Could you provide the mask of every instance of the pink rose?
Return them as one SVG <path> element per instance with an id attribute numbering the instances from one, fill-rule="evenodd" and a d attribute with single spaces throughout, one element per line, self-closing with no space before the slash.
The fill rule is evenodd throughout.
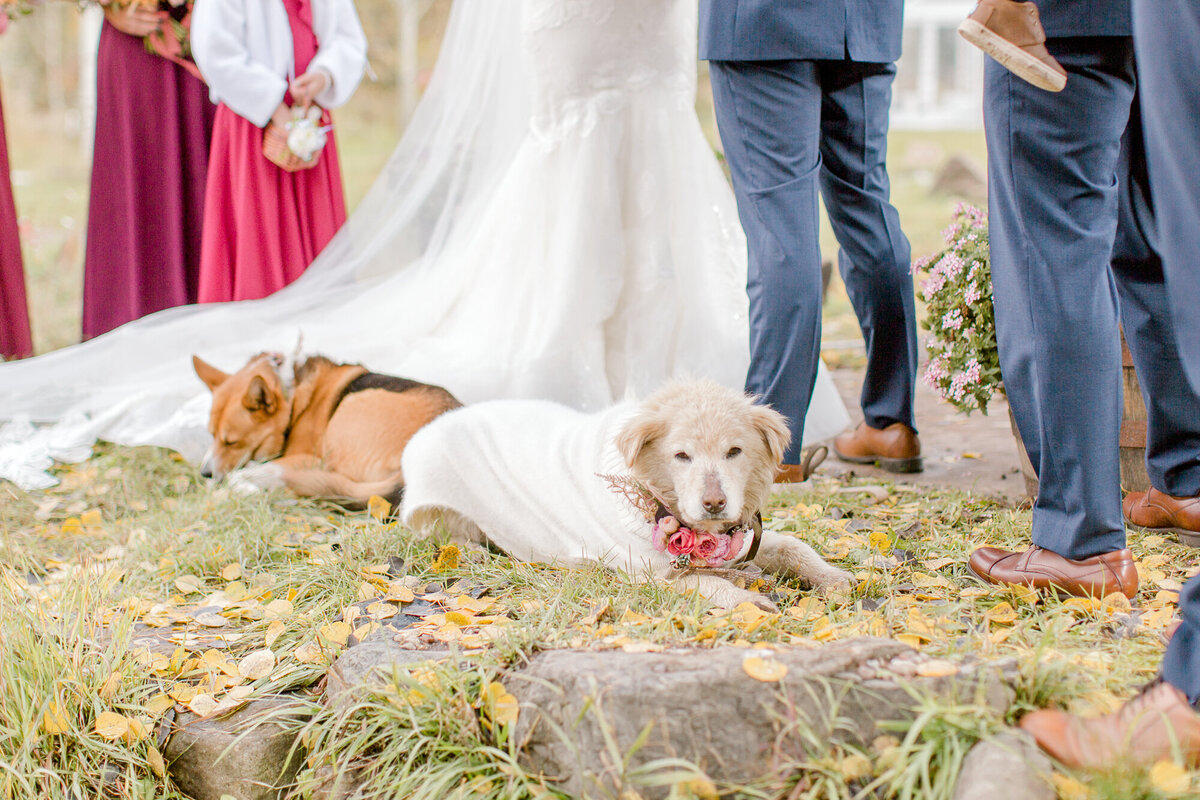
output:
<path id="1" fill-rule="evenodd" d="M 666 548 L 668 553 L 674 556 L 693 553 L 696 543 L 696 536 L 695 532 L 687 528 L 679 528 L 676 532 L 669 537 Z"/>
<path id="2" fill-rule="evenodd" d="M 701 532 L 696 535 L 696 542 L 693 554 L 710 564 L 724 560 L 728 551 L 729 537 Z"/>
<path id="3" fill-rule="evenodd" d="M 657 551 L 661 552 L 665 550 L 668 537 L 675 533 L 679 528 L 679 522 L 672 516 L 667 516 L 655 522 L 652 531 L 652 544 Z"/>

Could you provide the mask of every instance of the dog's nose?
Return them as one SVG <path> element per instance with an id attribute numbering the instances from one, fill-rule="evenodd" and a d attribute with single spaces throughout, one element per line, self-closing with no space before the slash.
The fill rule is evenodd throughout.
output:
<path id="1" fill-rule="evenodd" d="M 701 499 L 705 511 L 711 514 L 721 513 L 725 508 L 727 503 L 726 497 L 722 494 L 716 495 L 707 495 Z"/>
<path id="2" fill-rule="evenodd" d="M 201 468 L 201 473 L 202 477 L 207 478 L 213 478 L 213 472 L 211 466 L 207 464 L 203 464 Z"/>

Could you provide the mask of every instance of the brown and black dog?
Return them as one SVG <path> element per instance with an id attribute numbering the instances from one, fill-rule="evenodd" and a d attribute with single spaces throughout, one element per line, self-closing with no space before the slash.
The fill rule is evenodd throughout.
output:
<path id="1" fill-rule="evenodd" d="M 317 355 L 296 363 L 291 377 L 285 375 L 285 358 L 277 353 L 260 353 L 234 374 L 228 374 L 193 355 L 194 371 L 213 393 L 209 429 L 214 440 L 201 468 L 205 477 L 228 478 L 234 488 L 245 491 L 285 487 L 302 496 L 321 497 L 363 504 L 373 495 L 387 497 L 395 507 L 404 483 L 400 459 L 407 442 L 417 430 L 441 414 L 462 404 L 445 388 L 370 372 L 361 365 L 336 363 Z"/>

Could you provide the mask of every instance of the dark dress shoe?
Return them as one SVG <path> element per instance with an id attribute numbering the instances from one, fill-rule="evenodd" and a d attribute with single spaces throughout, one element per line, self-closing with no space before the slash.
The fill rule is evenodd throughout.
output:
<path id="1" fill-rule="evenodd" d="M 834 452 L 840 460 L 852 463 L 871 464 L 894 473 L 912 473 L 922 471 L 923 467 L 919 438 L 913 429 L 902 423 L 894 423 L 882 429 L 873 428 L 863 422 L 853 432 L 840 434 L 834 441 Z"/>
<path id="2" fill-rule="evenodd" d="M 1065 87 L 1067 76 L 1065 69 L 1051 56 L 1045 46 L 1046 38 L 1035 3 L 1012 0 L 979 0 L 977 7 L 958 27 L 960 35 L 992 57 L 1011 72 L 1035 86 L 1053 92 L 1061 91 Z"/>
<path id="3" fill-rule="evenodd" d="M 1109 769 L 1115 764 L 1148 765 L 1173 757 L 1175 743 L 1190 766 L 1200 765 L 1200 716 L 1180 690 L 1164 681 L 1153 684 L 1114 713 L 1094 718 L 1083 718 L 1058 710 L 1039 710 L 1026 715 L 1019 726 L 1032 735 L 1042 749 L 1062 763 L 1072 768 Z"/>
<path id="4" fill-rule="evenodd" d="M 773 483 L 799 483 L 808 479 L 815 470 L 825 459 L 828 453 L 828 448 L 823 445 L 815 445 L 802 451 L 800 463 L 796 465 L 782 464 L 778 466 L 776 475 Z"/>
<path id="5" fill-rule="evenodd" d="M 1125 549 L 1080 560 L 1071 560 L 1044 548 L 1033 546 L 1023 552 L 1015 552 L 989 547 L 976 549 L 969 558 L 968 567 L 976 577 L 987 583 L 1024 585 L 1038 590 L 1049 589 L 1072 595 L 1100 598 L 1119 591 L 1132 600 L 1138 589 L 1138 576 L 1130 551 Z"/>
<path id="6" fill-rule="evenodd" d="M 1125 519 L 1131 526 L 1144 531 L 1166 532 L 1175 533 L 1182 543 L 1195 547 L 1200 547 L 1200 497 L 1175 497 L 1152 488 L 1147 492 L 1131 492 L 1125 497 L 1122 506 Z"/>

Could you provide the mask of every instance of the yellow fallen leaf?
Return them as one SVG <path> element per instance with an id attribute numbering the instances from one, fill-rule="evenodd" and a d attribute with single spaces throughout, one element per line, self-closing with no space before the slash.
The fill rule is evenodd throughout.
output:
<path id="1" fill-rule="evenodd" d="M 199 717 L 206 717 L 212 714 L 216 709 L 218 704 L 214 697 L 207 693 L 198 693 L 186 706 Z"/>
<path id="2" fill-rule="evenodd" d="M 360 583 L 357 595 L 357 599 L 360 601 L 370 600 L 378 596 L 379 592 L 378 588 L 370 582 L 364 581 Z"/>
<path id="3" fill-rule="evenodd" d="M 98 691 L 99 696 L 105 700 L 112 700 L 120 686 L 122 679 L 122 673 L 119 671 L 113 671 L 106 679 Z"/>
<path id="4" fill-rule="evenodd" d="M 1087 786 L 1075 779 L 1057 772 L 1053 772 L 1051 778 L 1059 800 L 1089 800 L 1091 794 Z"/>
<path id="5" fill-rule="evenodd" d="M 929 661 L 923 662 L 917 665 L 917 674 L 926 677 L 944 677 L 954 675 L 958 673 L 958 668 L 955 663 L 944 660 L 934 659 Z"/>
<path id="6" fill-rule="evenodd" d="M 1132 606 L 1130 600 L 1125 594 L 1118 592 L 1114 592 L 1102 598 L 1100 602 L 1101 608 L 1109 614 L 1120 613 L 1132 613 Z"/>
<path id="7" fill-rule="evenodd" d="M 1191 785 L 1191 778 L 1189 773 L 1173 761 L 1169 760 L 1160 760 L 1154 764 L 1149 773 L 1150 783 L 1159 791 L 1169 796 L 1180 796 L 1189 790 Z"/>
<path id="8" fill-rule="evenodd" d="M 770 657 L 751 656 L 743 660 L 742 667 L 746 674 L 758 681 L 765 682 L 777 682 L 787 675 L 788 669 L 786 665 Z"/>
<path id="9" fill-rule="evenodd" d="M 396 605 L 384 602 L 376 602 L 366 607 L 366 613 L 370 618 L 378 620 L 391 618 L 397 613 L 398 609 Z M 466 624 L 465 622 L 459 624 Z"/>
<path id="10" fill-rule="evenodd" d="M 382 521 L 388 516 L 391 510 L 391 503 L 383 497 L 378 495 L 371 495 L 368 500 L 368 512 L 369 516 L 376 520 Z"/>
<path id="11" fill-rule="evenodd" d="M 90 532 L 96 532 L 103 529 L 103 520 L 101 511 L 97 509 L 91 509 L 81 514 L 79 520 L 83 527 Z"/>
<path id="12" fill-rule="evenodd" d="M 403 581 L 396 580 L 389 583 L 383 599 L 390 602 L 403 603 L 407 603 L 411 602 L 416 598 L 411 588 L 404 585 Z"/>
<path id="13" fill-rule="evenodd" d="M 445 612 L 444 618 L 446 623 L 462 627 L 468 626 L 472 624 L 472 620 L 466 614 L 456 611 Z"/>
<path id="14" fill-rule="evenodd" d="M 95 723 L 95 731 L 100 737 L 110 741 L 114 741 L 124 736 L 129 729 L 130 720 L 121 714 L 110 711 L 106 711 L 97 716 Z"/>
<path id="15" fill-rule="evenodd" d="M 1007 602 L 1001 602 L 984 613 L 984 618 L 994 623 L 1009 625 L 1015 623 L 1017 616 L 1015 609 Z"/>
<path id="16" fill-rule="evenodd" d="M 61 532 L 66 535 L 74 536 L 83 533 L 83 526 L 79 518 L 74 516 L 66 518 L 61 526 Z"/>
<path id="17" fill-rule="evenodd" d="M 266 677 L 274 668 L 276 661 L 275 655 L 270 649 L 256 650 L 244 657 L 238 665 L 238 671 L 241 677 L 246 680 L 253 681 Z"/>
<path id="18" fill-rule="evenodd" d="M 263 607 L 266 618 L 273 618 L 290 616 L 294 611 L 294 607 L 292 603 L 287 600 L 282 598 L 278 598 L 270 601 Z"/>
<path id="19" fill-rule="evenodd" d="M 982 459 L 983 457 L 980 453 L 974 452 L 963 452 L 962 457 L 966 459 Z"/>
<path id="20" fill-rule="evenodd" d="M 855 753 L 846 756 L 838 761 L 838 770 L 845 781 L 859 781 L 873 774 L 871 760 L 862 754 Z"/>
<path id="21" fill-rule="evenodd" d="M 165 761 L 162 755 L 153 744 L 149 744 L 147 750 L 147 762 L 153 773 L 160 778 L 165 778 L 166 774 L 166 768 Z"/>
<path id="22" fill-rule="evenodd" d="M 144 710 L 152 717 L 156 718 L 160 716 L 174 704 L 174 700 L 166 693 L 158 693 L 151 697 L 143 706 Z"/>
<path id="23" fill-rule="evenodd" d="M 264 644 L 267 649 L 271 648 L 274 643 L 285 630 L 285 624 L 279 620 L 271 622 L 264 636 Z"/>
<path id="24" fill-rule="evenodd" d="M 324 626 L 319 629 L 319 632 L 322 637 L 331 643 L 340 646 L 345 646 L 352 631 L 351 625 L 343 621 L 339 621 Z"/>
<path id="25" fill-rule="evenodd" d="M 299 663 L 314 664 L 324 663 L 327 659 L 325 652 L 322 649 L 315 641 L 310 641 L 301 645 L 294 651 L 293 656 Z"/>
<path id="26" fill-rule="evenodd" d="M 519 704 L 515 697 L 506 690 L 502 683 L 493 680 L 483 690 L 481 700 L 482 709 L 486 718 L 497 725 L 508 725 L 515 724 L 519 717 Z"/>
<path id="27" fill-rule="evenodd" d="M 228 620 L 220 614 L 215 612 L 206 612 L 197 615 L 193 618 L 196 623 L 205 627 L 221 627 L 227 624 Z"/>
<path id="28" fill-rule="evenodd" d="M 669 796 L 673 798 L 688 798 L 692 800 L 719 800 L 720 795 L 714 783 L 705 778 L 698 777 L 675 784 Z"/>
<path id="29" fill-rule="evenodd" d="M 221 571 L 220 574 L 223 579 L 229 582 L 235 581 L 242 577 L 242 568 L 240 564 L 236 562 L 232 562 L 224 567 Z"/>
<path id="30" fill-rule="evenodd" d="M 69 728 L 68 722 L 59 705 L 56 701 L 51 701 L 43 715 L 42 726 L 43 731 L 50 735 L 58 735 L 66 732 Z"/>
<path id="31" fill-rule="evenodd" d="M 179 577 L 175 580 L 174 584 L 177 589 L 184 594 L 188 594 L 201 591 L 203 587 L 203 581 L 198 576 L 188 574 Z"/>
<path id="32" fill-rule="evenodd" d="M 132 745 L 149 737 L 149 726 L 141 719 L 133 718 L 129 720 L 128 729 L 124 736 L 125 743 Z"/>
<path id="33" fill-rule="evenodd" d="M 249 591 L 243 582 L 237 580 L 228 583 L 224 591 L 229 601 L 233 603 L 237 603 L 246 599 L 249 595 Z"/>
<path id="34" fill-rule="evenodd" d="M 192 701 L 196 695 L 198 691 L 194 685 L 180 683 L 173 686 L 168 690 L 168 695 L 175 701 L 181 704 L 186 705 Z"/>
<path id="35" fill-rule="evenodd" d="M 353 633 L 353 637 L 360 642 L 364 641 L 368 636 L 383 627 L 379 622 L 372 621 L 354 628 Z"/>
<path id="36" fill-rule="evenodd" d="M 887 551 L 891 549 L 891 541 L 889 536 L 885 533 L 881 531 L 872 531 L 868 537 L 868 544 L 872 549 L 882 552 Z"/>
<path id="37" fill-rule="evenodd" d="M 458 568 L 460 564 L 461 557 L 461 553 L 458 547 L 454 545 L 446 545 L 439 548 L 434 562 L 431 568 L 433 572 L 441 572 Z"/>

